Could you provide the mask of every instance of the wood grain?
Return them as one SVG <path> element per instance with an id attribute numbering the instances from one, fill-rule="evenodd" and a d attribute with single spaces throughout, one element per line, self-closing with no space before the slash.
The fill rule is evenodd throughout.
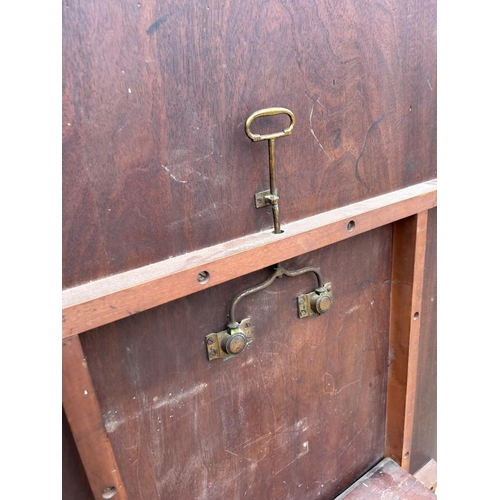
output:
<path id="1" fill-rule="evenodd" d="M 437 496 L 433 493 L 411 475 L 392 460 L 387 457 L 378 464 L 355 483 L 335 500 L 430 500 L 436 500 Z"/>
<path id="2" fill-rule="evenodd" d="M 415 412 L 412 439 L 412 452 L 409 472 L 413 474 L 432 459 L 437 460 L 437 429 L 436 425 L 437 419 L 437 207 L 428 211 L 428 228 L 422 300 L 418 366 L 418 375 L 415 399 Z"/>
<path id="3" fill-rule="evenodd" d="M 112 497 L 116 500 L 126 500 L 127 498 L 109 440 L 103 427 L 99 405 L 87 367 L 86 360 L 78 337 L 66 340 L 62 342 L 63 352 L 63 406 L 91 488 L 96 500 L 101 500 L 107 497 L 102 494 L 111 488 L 115 488 L 116 494 Z"/>
<path id="4" fill-rule="evenodd" d="M 167 498 L 256 499 L 272 498 L 329 499 L 338 494 L 384 456 L 391 263 L 392 226 L 388 225 L 284 262 L 286 269 L 296 269 L 308 265 L 317 267 L 333 285 L 333 307 L 321 317 L 298 319 L 297 295 L 314 290 L 316 279 L 313 273 L 278 279 L 267 289 L 247 297 L 237 305 L 237 320 L 250 317 L 254 326 L 254 341 L 243 353 L 226 361 L 207 361 L 205 334 L 223 330 L 231 301 L 238 292 L 265 280 L 273 269 L 262 270 L 79 335 L 101 407 L 102 415 L 129 497 L 155 500 Z"/>
<path id="5" fill-rule="evenodd" d="M 437 463 L 433 458 L 421 468 L 416 472 L 415 471 L 414 477 L 425 486 L 432 491 L 435 491 L 437 487 Z"/>
<path id="6" fill-rule="evenodd" d="M 436 206 L 436 70 L 436 0 L 250 2 L 239 0 L 145 1 L 71 0 L 63 3 L 63 173 L 63 345 L 69 354 L 64 363 L 65 408 L 96 497 L 101 486 L 117 478 L 116 463 L 130 499 L 197 498 L 270 498 L 331 499 L 384 457 L 392 245 L 392 223 Z M 311 290 L 310 277 L 277 280 L 273 288 L 242 303 L 241 314 L 253 316 L 257 340 L 240 356 L 219 364 L 207 362 L 203 335 L 224 328 L 228 305 L 237 292 L 264 279 L 277 260 L 292 268 L 315 265 L 334 282 L 334 307 L 326 315 L 303 322 L 296 317 L 295 294 Z M 254 209 L 253 193 L 268 188 L 267 144 L 251 142 L 244 133 L 244 121 L 253 111 L 270 106 L 286 106 L 297 116 L 293 134 L 276 142 L 277 181 L 284 235 L 273 235 L 269 209 Z M 201 285 L 197 280 L 199 271 L 210 271 L 210 281 Z M 351 233 L 345 228 L 351 219 L 357 224 Z M 271 129 L 277 121 L 258 124 Z M 403 417 L 396 424 L 410 429 Z"/>
<path id="7" fill-rule="evenodd" d="M 415 407 L 420 328 L 422 311 L 421 306 L 426 244 L 428 211 L 426 211 L 394 223 L 391 305 L 391 323 L 387 399 L 386 455 L 395 460 L 408 471 L 411 458 L 411 445 Z"/>
<path id="8" fill-rule="evenodd" d="M 362 233 L 434 206 L 436 202 L 436 181 L 429 181 L 424 183 L 312 217 L 287 225 L 283 234 L 275 235 L 269 232 L 249 236 L 149 266 L 75 288 L 63 291 L 63 339 L 184 296 L 222 283 L 239 276 Z M 208 283 L 200 284 L 196 278 L 201 271 L 207 271 L 211 274 Z M 354 229 L 348 230 L 347 225 L 352 220 L 355 224 Z"/>
<path id="9" fill-rule="evenodd" d="M 268 188 L 267 144 L 251 142 L 244 133 L 244 121 L 253 111 L 270 106 L 285 106 L 293 111 L 297 121 L 292 135 L 276 142 L 277 177 L 283 225 L 431 179 L 436 178 L 436 0 L 328 1 L 265 2 L 198 0 L 187 2 L 143 2 L 71 0 L 62 7 L 63 32 L 63 288 L 68 288 L 272 228 L 269 211 L 252 207 L 254 193 Z"/>

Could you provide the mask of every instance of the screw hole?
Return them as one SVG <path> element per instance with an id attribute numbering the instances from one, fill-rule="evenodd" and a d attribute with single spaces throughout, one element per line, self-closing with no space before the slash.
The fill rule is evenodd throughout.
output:
<path id="1" fill-rule="evenodd" d="M 355 221 L 354 220 L 350 220 L 352 221 L 349 221 L 347 225 L 347 229 L 348 231 L 352 231 L 354 229 L 355 225 Z"/>
<path id="2" fill-rule="evenodd" d="M 197 277 L 197 281 L 201 284 L 205 284 L 209 281 L 210 277 L 210 274 L 207 272 L 209 271 L 203 271 L 199 273 Z"/>
<path id="3" fill-rule="evenodd" d="M 116 495 L 117 491 L 115 487 L 113 486 L 111 487 L 107 487 L 103 490 L 102 494 L 102 498 L 106 500 L 113 498 Z"/>
<path id="4" fill-rule="evenodd" d="M 414 321 L 418 320 L 419 316 L 419 312 L 415 312 L 414 317 L 413 315 L 413 319 Z"/>

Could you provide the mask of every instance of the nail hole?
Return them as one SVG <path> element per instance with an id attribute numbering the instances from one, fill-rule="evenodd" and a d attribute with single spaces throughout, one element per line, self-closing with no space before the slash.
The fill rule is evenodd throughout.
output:
<path id="1" fill-rule="evenodd" d="M 354 229 L 355 225 L 355 224 L 354 220 L 350 220 L 352 221 L 349 221 L 347 225 L 347 229 L 348 231 L 352 231 Z"/>
<path id="2" fill-rule="evenodd" d="M 404 456 L 404 457 L 406 460 L 409 456 L 409 452 L 406 452 Z"/>
<path id="3" fill-rule="evenodd" d="M 197 279 L 200 284 L 204 284 L 208 282 L 210 278 L 210 273 L 209 275 L 208 271 L 203 271 L 198 274 Z"/>
<path id="4" fill-rule="evenodd" d="M 413 317 L 414 320 L 416 321 L 419 317 L 419 312 L 416 312 Z"/>
<path id="5" fill-rule="evenodd" d="M 106 500 L 113 498 L 116 495 L 117 491 L 115 487 L 113 486 L 111 487 L 107 487 L 103 490 L 102 494 L 102 498 Z"/>

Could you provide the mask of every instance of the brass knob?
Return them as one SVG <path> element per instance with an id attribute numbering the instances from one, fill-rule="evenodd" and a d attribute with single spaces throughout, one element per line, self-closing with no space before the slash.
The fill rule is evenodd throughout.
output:
<path id="1" fill-rule="evenodd" d="M 320 292 L 322 293 L 315 292 L 318 294 L 311 298 L 311 306 L 314 311 L 318 314 L 322 314 L 326 312 L 330 308 L 332 304 L 332 299 L 327 292 Z"/>
<path id="2" fill-rule="evenodd" d="M 247 338 L 243 332 L 240 332 L 232 334 L 228 334 L 223 338 L 222 343 L 222 348 L 227 354 L 234 355 L 241 353 L 245 348 L 247 344 Z"/>

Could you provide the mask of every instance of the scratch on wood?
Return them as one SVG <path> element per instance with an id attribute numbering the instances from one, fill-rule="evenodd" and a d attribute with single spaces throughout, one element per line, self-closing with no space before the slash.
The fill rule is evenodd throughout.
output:
<path id="1" fill-rule="evenodd" d="M 357 380 L 352 382 L 344 386 L 338 390 L 335 390 L 335 395 L 339 394 L 341 391 L 350 386 L 361 381 L 361 379 L 359 379 Z"/>
<path id="2" fill-rule="evenodd" d="M 273 473 L 273 476 L 275 476 L 294 463 L 299 459 L 308 453 L 309 451 L 308 441 L 307 441 L 303 443 L 304 451 L 298 454 L 298 456 L 293 460 L 276 472 Z"/>
<path id="3" fill-rule="evenodd" d="M 160 166 L 165 169 L 169 174 L 171 178 L 175 181 L 179 183 L 187 183 L 187 181 L 181 180 L 176 178 L 171 172 L 167 166 L 163 165 Z"/>
<path id="4" fill-rule="evenodd" d="M 360 308 L 360 305 L 356 305 L 352 307 L 347 311 L 346 310 L 346 315 L 353 313 L 355 311 Z"/>
<path id="5" fill-rule="evenodd" d="M 344 448 L 339 455 L 338 458 L 340 458 L 343 454 L 349 447 L 352 443 L 359 435 L 364 429 L 371 421 L 372 420 L 368 421 L 367 421 L 355 435 Z"/>
<path id="6" fill-rule="evenodd" d="M 156 395 L 153 399 L 153 403 L 152 408 L 157 409 L 165 406 L 171 404 L 179 404 L 183 400 L 187 398 L 192 397 L 198 394 L 205 389 L 209 385 L 206 383 L 200 383 L 189 389 L 185 391 L 181 390 L 181 393 L 173 396 L 171 392 L 166 398 L 159 399 Z"/>
<path id="7" fill-rule="evenodd" d="M 243 445 L 243 448 L 245 448 L 248 446 L 255 444 L 260 441 L 272 435 L 272 432 L 268 432 L 268 433 L 256 439 L 253 439 L 247 442 Z"/>
<path id="8" fill-rule="evenodd" d="M 323 152 L 327 155 L 330 160 L 332 160 L 332 159 L 322 145 L 314 132 L 313 128 L 312 127 L 312 119 L 314 107 L 314 101 L 311 108 L 311 110 L 309 119 L 310 125 L 310 130 L 313 136 L 317 142 Z"/>

